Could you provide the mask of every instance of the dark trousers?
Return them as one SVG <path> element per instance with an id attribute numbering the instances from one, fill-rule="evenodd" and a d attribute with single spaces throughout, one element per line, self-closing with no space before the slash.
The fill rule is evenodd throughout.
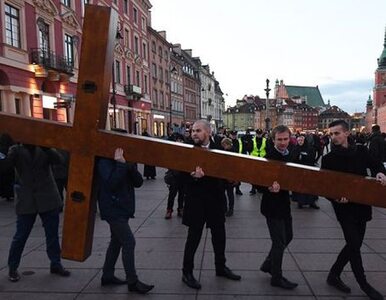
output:
<path id="1" fill-rule="evenodd" d="M 128 221 L 120 221 L 107 221 L 110 227 L 111 237 L 109 245 L 107 250 L 104 264 L 103 269 L 103 277 L 110 278 L 114 276 L 115 266 L 117 260 L 122 248 L 122 260 L 124 268 L 126 274 L 126 278 L 129 284 L 135 283 L 137 280 L 137 276 L 135 266 L 135 260 L 134 251 L 136 242 L 134 236 L 128 223 Z"/>
<path id="2" fill-rule="evenodd" d="M 169 192 L 167 205 L 167 209 L 173 210 L 174 202 L 175 198 L 178 192 L 178 209 L 183 209 L 184 205 L 183 201 L 184 199 L 184 192 L 183 185 L 181 184 L 171 184 L 169 187 Z"/>
<path id="3" fill-rule="evenodd" d="M 350 220 L 343 220 L 345 221 L 339 222 L 342 228 L 346 244 L 341 251 L 338 256 L 336 261 L 331 268 L 330 273 L 339 276 L 342 272 L 346 264 L 350 262 L 351 267 L 355 277 L 358 283 L 361 287 L 367 284 L 366 277 L 364 271 L 360 249 L 363 241 L 366 229 L 366 222 L 364 221 L 357 222 Z"/>
<path id="4" fill-rule="evenodd" d="M 266 219 L 272 243 L 271 249 L 268 256 L 264 262 L 265 267 L 270 267 L 272 278 L 282 278 L 282 264 L 284 252 L 285 249 L 291 241 L 293 237 L 292 218 L 288 217 L 289 218 L 278 219 L 268 218 Z"/>
<path id="5" fill-rule="evenodd" d="M 22 254 L 27 240 L 30 234 L 36 219 L 37 214 L 25 214 L 23 215 L 17 215 L 16 232 L 13 238 L 9 252 L 8 262 L 9 269 L 16 270 L 19 266 Z M 46 251 L 51 263 L 51 267 L 62 265 L 60 257 L 61 253 L 58 234 L 59 220 L 59 210 L 52 210 L 44 213 L 39 213 L 45 231 L 46 243 Z"/>
<path id="6" fill-rule="evenodd" d="M 201 226 L 190 226 L 188 230 L 188 234 L 185 246 L 184 254 L 183 267 L 183 273 L 188 274 L 192 273 L 194 268 L 194 258 L 195 254 L 200 242 L 202 234 L 204 224 Z M 222 270 L 225 266 L 226 259 L 225 258 L 225 246 L 226 242 L 225 231 L 225 227 L 224 223 L 215 226 L 211 228 L 212 242 L 213 247 L 215 256 L 215 264 L 216 270 Z"/>
<path id="7" fill-rule="evenodd" d="M 226 210 L 233 210 L 234 208 L 234 198 L 235 200 L 234 193 L 233 189 L 234 191 L 233 185 L 229 184 L 227 184 L 225 188 L 226 195 L 227 197 L 228 203 L 225 203 Z"/>

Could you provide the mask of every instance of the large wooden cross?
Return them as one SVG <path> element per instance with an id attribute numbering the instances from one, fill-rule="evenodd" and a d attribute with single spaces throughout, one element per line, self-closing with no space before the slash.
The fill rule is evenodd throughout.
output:
<path id="1" fill-rule="evenodd" d="M 49 147 L 61 148 L 70 152 L 69 178 L 64 218 L 62 248 L 62 257 L 83 262 L 91 253 L 95 215 L 95 202 L 93 195 L 94 160 L 96 156 L 113 157 L 115 148 L 123 147 L 127 160 L 184 171 L 193 171 L 197 165 L 201 166 L 207 175 L 268 186 L 274 181 L 278 181 L 283 189 L 335 198 L 346 197 L 352 201 L 378 206 L 386 207 L 386 188 L 374 181 L 358 176 L 323 170 L 317 168 L 273 161 L 214 150 L 209 151 L 189 145 L 179 144 L 144 137 L 114 133 L 105 129 L 111 78 L 111 69 L 117 25 L 117 14 L 106 7 L 87 5 L 85 13 L 75 115 L 73 125 L 35 119 L 0 113 L 0 132 L 7 132 L 17 141 Z"/>

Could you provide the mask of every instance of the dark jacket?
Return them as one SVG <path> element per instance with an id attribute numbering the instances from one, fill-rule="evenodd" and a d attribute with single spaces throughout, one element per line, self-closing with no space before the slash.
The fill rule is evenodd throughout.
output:
<path id="1" fill-rule="evenodd" d="M 11 147 L 6 158 L 0 161 L 0 170 L 3 171 L 11 168 L 15 168 L 16 179 L 15 182 L 15 200 L 16 214 L 28 214 L 41 213 L 60 208 L 62 203 L 51 169 L 51 164 L 62 163 L 63 159 L 59 153 L 54 149 L 45 148 L 36 146 L 19 144 Z"/>
<path id="2" fill-rule="evenodd" d="M 382 162 L 386 161 L 385 145 L 385 141 L 383 137 L 380 132 L 374 132 L 371 136 L 369 140 L 369 152 L 372 157 L 381 162 Z"/>
<path id="3" fill-rule="evenodd" d="M 273 193 L 268 190 L 268 188 L 263 188 L 263 194 L 261 204 L 261 212 L 265 217 L 270 218 L 279 219 L 291 217 L 290 205 L 289 192 L 286 190 L 281 190 L 277 193 Z M 292 161 L 291 153 L 284 156 L 273 147 L 269 149 L 265 158 L 270 159 L 286 162 Z"/>
<path id="4" fill-rule="evenodd" d="M 138 171 L 136 165 L 131 163 L 121 163 L 112 159 L 100 158 L 97 163 L 98 181 L 98 202 L 101 218 L 102 220 L 111 221 L 126 221 L 130 218 L 134 217 L 135 209 L 135 193 L 134 188 L 142 186 L 144 180 Z"/>
<path id="5" fill-rule="evenodd" d="M 385 172 L 383 165 L 375 160 L 369 153 L 368 149 L 364 146 L 358 145 L 353 145 L 348 148 L 344 148 L 339 146 L 334 146 L 331 152 L 322 157 L 322 161 L 321 168 L 364 176 L 367 176 L 367 168 L 370 168 L 373 173 L 375 174 L 379 172 Z M 339 222 L 349 219 L 356 221 L 369 221 L 372 217 L 372 211 L 371 206 L 357 203 L 351 203 L 341 204 L 329 199 L 331 201 Z"/>
<path id="6" fill-rule="evenodd" d="M 305 165 L 314 166 L 315 162 L 316 152 L 314 148 L 307 145 L 305 140 L 305 142 L 302 146 L 298 145 L 294 146 L 291 156 L 293 157 L 293 162 L 296 163 Z"/>
<path id="7" fill-rule="evenodd" d="M 183 224 L 189 226 L 201 226 L 206 222 L 207 227 L 213 228 L 212 227 L 225 222 L 225 216 L 224 181 L 218 178 L 207 176 L 205 176 L 199 179 L 194 178 L 188 173 L 182 173 L 182 179 L 184 184 L 185 194 L 185 204 L 183 218 Z M 211 140 L 210 145 L 210 149 L 216 149 L 215 143 Z"/>

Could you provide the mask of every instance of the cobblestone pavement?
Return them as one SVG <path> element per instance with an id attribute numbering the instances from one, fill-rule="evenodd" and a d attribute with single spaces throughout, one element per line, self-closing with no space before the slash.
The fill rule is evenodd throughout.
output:
<path id="1" fill-rule="evenodd" d="M 129 221 L 136 237 L 136 264 L 139 277 L 145 282 L 155 284 L 155 288 L 146 296 L 128 294 L 126 286 L 100 287 L 101 269 L 109 237 L 108 225 L 97 217 L 92 255 L 83 263 L 64 260 L 62 264 L 73 273 L 68 279 L 49 274 L 49 262 L 45 252 L 44 232 L 39 219 L 36 224 L 27 243 L 19 270 L 23 278 L 18 283 L 12 283 L 7 280 L 7 259 L 9 246 L 15 230 L 15 216 L 12 203 L 0 200 L 0 299 L 85 299 L 152 299 L 206 299 L 305 299 L 366 299 L 356 283 L 349 266 L 347 266 L 342 278 L 352 289 L 350 297 L 328 286 L 325 281 L 329 269 L 344 243 L 342 236 L 330 204 L 324 199 L 319 200 L 320 210 L 306 208 L 301 210 L 293 203 L 292 208 L 294 228 L 294 238 L 285 254 L 283 267 L 285 277 L 300 284 L 294 291 L 287 291 L 271 287 L 267 275 L 258 270 L 270 247 L 270 241 L 265 221 L 259 211 L 261 195 L 249 196 L 250 184 L 242 184 L 243 196 L 236 196 L 234 216 L 226 219 L 227 245 L 226 249 L 227 265 L 242 276 L 241 282 L 234 282 L 215 276 L 213 250 L 211 244 L 210 232 L 205 231 L 195 258 L 195 274 L 202 284 L 202 289 L 198 292 L 187 287 L 181 282 L 181 269 L 184 243 L 187 231 L 174 211 L 172 220 L 165 220 L 167 189 L 163 181 L 164 169 L 157 169 L 158 175 L 156 180 L 145 180 L 143 187 L 137 190 L 137 205 L 136 218 Z M 365 269 L 370 282 L 386 296 L 386 209 L 374 208 L 373 219 L 369 224 L 362 250 Z M 123 278 L 122 262 L 118 260 L 116 274 Z"/>

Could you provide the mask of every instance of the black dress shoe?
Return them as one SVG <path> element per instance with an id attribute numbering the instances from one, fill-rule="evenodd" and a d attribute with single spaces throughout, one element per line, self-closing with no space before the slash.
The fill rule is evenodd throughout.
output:
<path id="1" fill-rule="evenodd" d="M 102 286 L 111 285 L 120 285 L 127 284 L 127 280 L 123 280 L 118 278 L 114 276 L 110 278 L 102 277 L 101 280 L 101 284 Z"/>
<path id="2" fill-rule="evenodd" d="M 183 273 L 182 280 L 185 284 L 191 288 L 196 289 L 201 289 L 201 284 L 194 278 L 193 274 L 184 274 Z"/>
<path id="3" fill-rule="evenodd" d="M 236 192 L 236 195 L 242 195 L 244 194 L 240 191 L 242 190 L 236 190 L 235 194 Z"/>
<path id="4" fill-rule="evenodd" d="M 147 293 L 154 288 L 154 285 L 148 285 L 138 280 L 135 283 L 131 284 L 128 285 L 128 290 L 132 292 L 135 292 L 141 294 L 145 294 Z"/>
<path id="5" fill-rule="evenodd" d="M 224 277 L 233 280 L 240 280 L 241 278 L 241 276 L 236 274 L 231 271 L 228 267 L 225 266 L 221 269 L 216 269 L 216 276 Z"/>
<path id="6" fill-rule="evenodd" d="M 289 290 L 291 290 L 297 287 L 299 285 L 296 283 L 290 282 L 290 281 L 283 277 L 279 278 L 272 278 L 271 281 L 271 286 L 278 287 Z"/>
<path id="7" fill-rule="evenodd" d="M 233 209 L 229 209 L 226 213 L 225 215 L 226 217 L 230 217 L 233 216 Z"/>
<path id="8" fill-rule="evenodd" d="M 251 195 L 255 195 L 256 194 L 256 190 L 252 190 L 248 193 Z"/>
<path id="9" fill-rule="evenodd" d="M 265 260 L 261 266 L 260 269 L 262 272 L 271 274 L 271 268 L 270 261 Z"/>
<path id="10" fill-rule="evenodd" d="M 327 283 L 331 286 L 332 286 L 341 291 L 345 293 L 351 293 L 351 288 L 346 285 L 340 278 L 340 277 L 335 275 L 329 274 L 327 278 Z"/>
<path id="11" fill-rule="evenodd" d="M 57 266 L 54 266 L 50 268 L 50 271 L 52 274 L 56 274 L 60 276 L 66 277 L 70 276 L 71 272 L 67 270 L 61 265 Z"/>
<path id="12" fill-rule="evenodd" d="M 370 299 L 375 300 L 384 300 L 384 298 L 381 293 L 380 293 L 374 288 L 369 284 L 364 285 L 366 286 L 361 287 L 362 290 Z"/>
<path id="13" fill-rule="evenodd" d="M 320 208 L 316 203 L 312 203 L 311 205 L 310 203 L 310 208 L 316 209 L 320 209 Z"/>
<path id="14" fill-rule="evenodd" d="M 12 282 L 16 282 L 20 280 L 20 276 L 18 272 L 16 271 L 18 270 L 9 270 L 8 279 L 8 280 Z"/>

